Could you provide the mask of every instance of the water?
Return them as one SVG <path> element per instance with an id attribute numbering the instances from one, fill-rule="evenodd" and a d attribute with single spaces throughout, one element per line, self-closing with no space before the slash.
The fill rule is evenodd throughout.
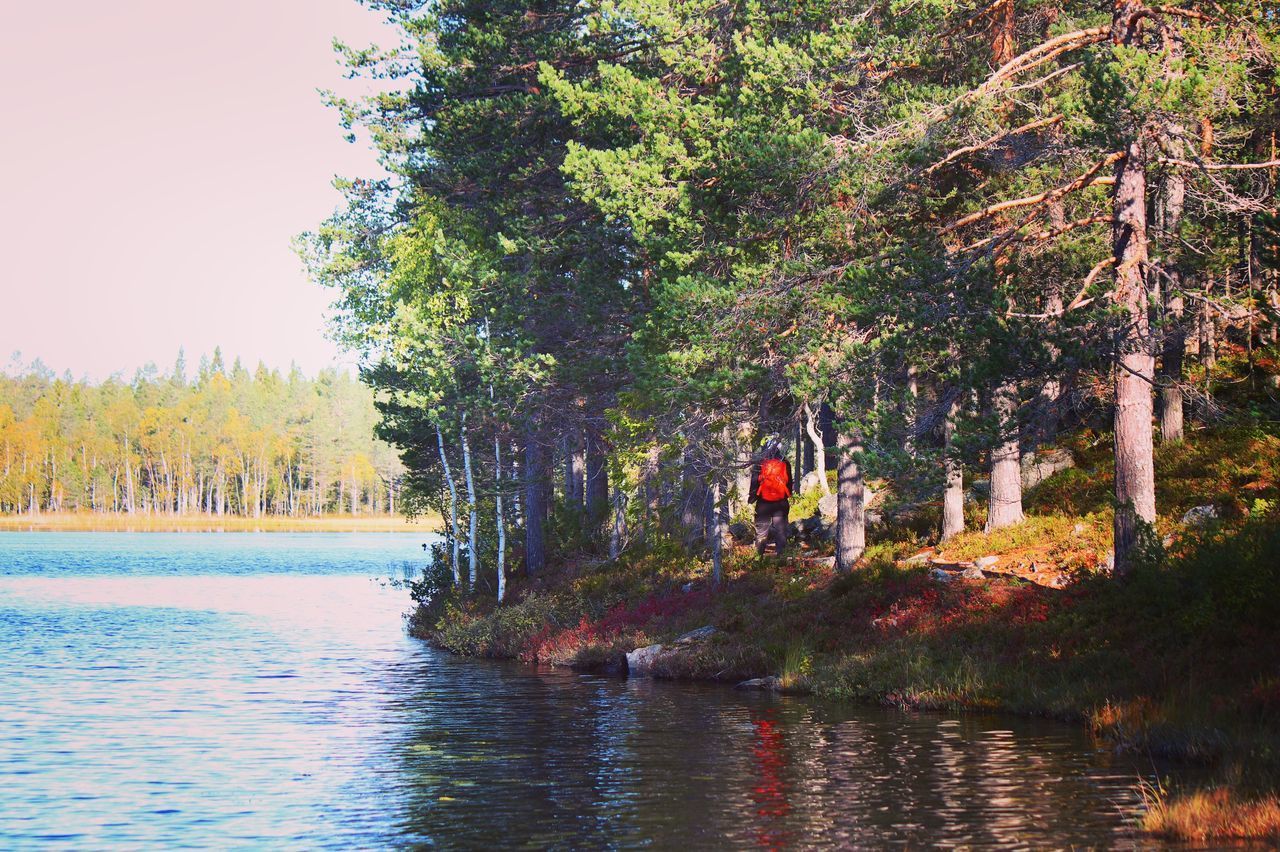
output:
<path id="1" fill-rule="evenodd" d="M 422 563 L 421 536 L 401 534 L 158 534 L 0 533 L 0 848 L 225 847 L 317 848 L 505 847 L 948 847 L 1052 848 L 1130 845 L 1140 766 L 1115 759 L 1072 726 L 999 717 L 910 714 L 740 693 L 721 687 L 632 681 L 450 657 L 404 635 L 405 594 L 380 580 Z"/>

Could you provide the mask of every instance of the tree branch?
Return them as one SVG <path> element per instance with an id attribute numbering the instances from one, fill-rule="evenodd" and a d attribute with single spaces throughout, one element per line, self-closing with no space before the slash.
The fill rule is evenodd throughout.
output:
<path id="1" fill-rule="evenodd" d="M 1202 161 L 1191 161 L 1175 158 L 1159 157 L 1156 161 L 1161 164 L 1172 165 L 1209 171 L 1231 171 L 1275 168 L 1280 167 L 1280 160 L 1275 160 L 1259 163 L 1240 163 L 1226 164 L 1206 163 Z"/>
<path id="2" fill-rule="evenodd" d="M 990 147 L 1010 137 L 1060 123 L 1065 119 L 1062 113 L 1054 116 L 1025 124 L 1019 127 L 998 133 L 979 143 L 954 150 L 943 158 L 925 169 L 922 174 L 927 176 L 932 174 L 957 159 L 968 154 Z"/>
<path id="3" fill-rule="evenodd" d="M 1096 177 L 1099 171 L 1125 158 L 1125 152 L 1114 152 L 1074 180 L 1055 189 L 1023 198 L 1004 201 L 963 217 L 945 228 L 939 233 L 946 234 L 988 218 L 1006 210 L 1041 204 L 1047 202 L 1056 200 L 1072 192 L 1095 186 L 1112 185 L 1116 182 L 1114 176 Z"/>

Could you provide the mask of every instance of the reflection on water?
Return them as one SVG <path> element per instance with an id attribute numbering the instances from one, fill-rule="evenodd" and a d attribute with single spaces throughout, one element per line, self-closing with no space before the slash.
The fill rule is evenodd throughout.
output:
<path id="1" fill-rule="evenodd" d="M 631 681 L 452 658 L 404 636 L 399 619 L 404 593 L 377 581 L 369 565 L 399 566 L 419 545 L 412 536 L 373 543 L 354 572 L 341 574 L 315 537 L 293 555 L 295 573 L 242 571 L 246 555 L 213 534 L 207 550 L 188 540 L 178 561 L 141 574 L 118 577 L 96 565 L 78 573 L 29 567 L 0 580 L 0 848 L 146 846 L 402 847 L 436 843 L 450 847 L 740 846 L 761 848 L 922 846 L 1058 848 L 1128 844 L 1138 767 L 1113 760 L 1073 727 L 1004 718 L 917 715 L 739 693 L 719 687 Z M 0 566 L 17 542 L 0 535 Z M 73 549 L 84 534 L 63 534 L 64 547 Z M 43 559 L 56 559 L 56 547 L 45 541 Z M 118 542 L 100 546 L 119 555 Z"/>

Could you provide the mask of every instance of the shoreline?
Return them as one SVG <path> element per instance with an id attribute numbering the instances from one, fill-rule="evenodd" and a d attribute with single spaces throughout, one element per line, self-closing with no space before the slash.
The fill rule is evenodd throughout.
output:
<path id="1" fill-rule="evenodd" d="M 506 659 L 600 673 L 626 674 L 629 654 L 655 679 L 707 682 L 904 710 L 997 713 L 1080 725 L 1113 748 L 1203 768 L 1192 790 L 1152 788 L 1142 830 L 1153 836 L 1186 839 L 1280 839 L 1280 694 L 1269 579 L 1280 571 L 1275 532 L 1264 520 L 1236 526 L 1228 537 L 1213 529 L 1182 529 L 1171 547 L 1170 561 L 1119 583 L 1100 571 L 1076 570 L 1064 586 L 990 570 L 980 579 L 949 575 L 919 557 L 919 545 L 901 540 L 876 543 L 856 570 L 840 576 L 823 560 L 803 557 L 759 560 L 745 547 L 726 552 L 723 585 L 712 589 L 706 561 L 669 549 L 633 554 L 614 564 L 590 555 L 571 559 L 533 578 L 511 578 L 507 604 L 449 589 L 409 616 L 410 633 L 458 656 Z M 948 550 L 954 559 L 988 551 L 1007 563 L 1017 541 L 1092 564 L 1092 538 L 1076 516 L 1032 518 L 1009 534 L 977 534 Z M 1242 621 L 1259 627 L 1240 632 L 1235 613 L 1206 611 L 1202 602 L 1247 591 Z M 1196 835 L 1199 825 L 1215 826 L 1209 835 Z"/>
<path id="2" fill-rule="evenodd" d="M 274 517 L 249 518 L 234 516 L 188 515 L 179 516 L 159 515 L 120 515 L 85 513 L 47 513 L 34 515 L 0 515 L 0 532 L 303 532 L 406 532 L 430 534 L 438 533 L 442 527 L 441 520 L 432 517 L 409 520 L 403 516 L 327 516 L 300 518 Z"/>

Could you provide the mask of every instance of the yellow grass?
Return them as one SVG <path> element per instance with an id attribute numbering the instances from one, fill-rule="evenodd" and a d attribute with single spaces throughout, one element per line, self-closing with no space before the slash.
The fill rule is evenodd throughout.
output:
<path id="1" fill-rule="evenodd" d="M 1160 791 L 1150 791 L 1147 797 L 1147 810 L 1142 821 L 1142 828 L 1153 835 L 1186 841 L 1201 842 L 1209 840 L 1280 839 L 1280 799 L 1273 794 L 1254 799 L 1246 799 L 1224 787 L 1176 796 L 1169 796 Z"/>
<path id="2" fill-rule="evenodd" d="M 88 531 L 111 532 L 417 532 L 426 533 L 438 531 L 442 525 L 437 517 L 424 517 L 409 521 L 402 516 L 377 515 L 373 516 L 332 515 L 294 518 L 270 516 L 259 518 L 199 514 L 182 516 L 109 514 L 82 512 L 0 515 L 0 531 Z"/>

